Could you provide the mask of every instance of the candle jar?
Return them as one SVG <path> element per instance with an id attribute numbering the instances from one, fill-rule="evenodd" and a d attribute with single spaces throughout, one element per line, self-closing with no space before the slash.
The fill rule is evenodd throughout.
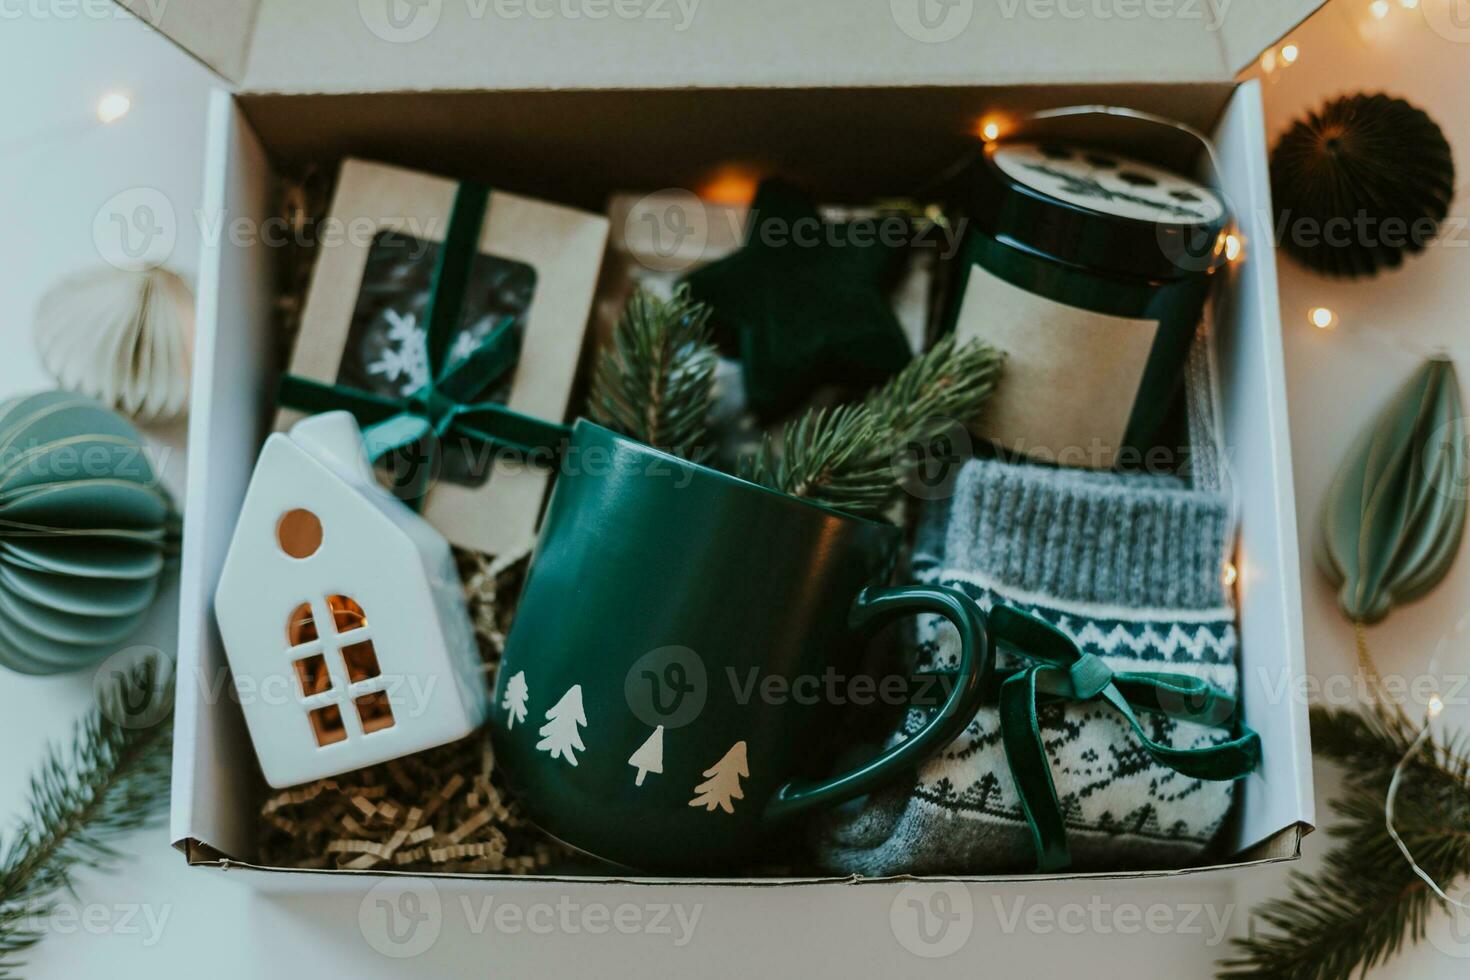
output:
<path id="1" fill-rule="evenodd" d="M 966 222 L 947 322 L 961 339 L 981 338 L 1007 352 L 1007 374 L 975 432 L 1005 451 L 1057 464 L 1098 468 L 1136 468 L 1169 435 L 1187 358 L 1214 272 L 1223 262 L 1227 210 L 1221 197 L 1204 184 L 1165 169 L 1105 150 L 1051 142 L 991 143 L 959 179 L 957 209 Z"/>

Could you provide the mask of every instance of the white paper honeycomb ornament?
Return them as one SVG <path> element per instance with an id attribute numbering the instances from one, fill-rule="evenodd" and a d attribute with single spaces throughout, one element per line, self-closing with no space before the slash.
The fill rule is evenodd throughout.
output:
<path id="1" fill-rule="evenodd" d="M 482 725 L 488 705 L 479 654 L 450 547 L 439 531 L 375 483 L 356 420 L 346 412 L 308 417 L 288 433 L 269 436 L 253 472 L 215 596 L 216 616 L 243 711 L 265 778 L 275 788 L 287 787 L 394 759 L 465 737 Z"/>

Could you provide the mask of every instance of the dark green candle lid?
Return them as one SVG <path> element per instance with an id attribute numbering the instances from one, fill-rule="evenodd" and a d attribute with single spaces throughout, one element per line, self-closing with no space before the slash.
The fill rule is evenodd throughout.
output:
<path id="1" fill-rule="evenodd" d="M 1069 265 L 1118 275 L 1168 281 L 1206 273 L 1224 261 L 1222 233 L 1229 221 L 1228 210 L 1219 195 L 1202 183 L 1157 166 L 1104 150 L 1051 142 L 992 142 L 961 180 L 961 202 L 979 230 L 1008 245 Z"/>

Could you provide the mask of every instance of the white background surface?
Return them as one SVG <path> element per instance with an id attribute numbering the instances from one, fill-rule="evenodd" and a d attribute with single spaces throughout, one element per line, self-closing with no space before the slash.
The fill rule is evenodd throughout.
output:
<path id="1" fill-rule="evenodd" d="M 599 974 L 873 976 L 929 971 L 957 976 L 1205 977 L 1222 948 L 1211 944 L 1210 913 L 1244 929 L 1247 904 L 1281 890 L 1282 875 L 1272 869 L 1239 881 L 1045 886 L 970 891 L 974 932 L 956 954 L 927 964 L 906 950 L 889 919 L 910 896 L 888 887 L 816 892 L 799 889 L 559 891 L 551 886 L 516 886 L 497 893 L 486 920 L 483 899 L 438 889 L 443 924 L 431 946 L 414 960 L 394 961 L 373 948 L 384 945 L 373 916 L 376 898 L 359 887 L 334 896 L 266 897 L 223 875 L 188 870 L 159 828 L 124 841 L 133 858 L 113 877 L 84 876 L 74 918 L 57 918 L 25 976 L 208 976 L 221 980 L 276 972 L 379 976 L 396 970 L 492 976 Z M 191 211 L 200 201 L 204 108 L 212 76 L 169 44 L 126 19 L 85 15 L 106 7 L 31 2 L 0 5 L 0 211 L 8 224 L 0 272 L 5 357 L 0 357 L 0 396 L 47 386 L 29 341 L 32 310 L 48 282 L 100 259 L 92 223 L 113 195 L 143 187 L 161 190 L 175 211 L 178 235 L 169 264 L 192 280 L 201 233 Z M 1470 232 L 1462 227 L 1407 268 L 1368 283 L 1331 284 L 1282 261 L 1281 284 L 1303 553 L 1308 556 L 1317 502 L 1354 433 L 1416 364 L 1416 357 L 1380 336 L 1470 348 Z M 1395 1 L 1388 19 L 1372 22 L 1365 2 L 1338 0 L 1296 34 L 1302 57 L 1264 86 L 1272 138 L 1301 110 L 1344 88 L 1387 88 L 1425 107 L 1444 126 L 1465 170 L 1470 170 L 1470 116 L 1465 111 L 1470 47 L 1448 41 Z M 62 738 L 90 697 L 90 677 L 34 679 L 0 673 L 0 812 L 21 810 L 27 776 L 47 739 Z M 1461 561 L 1450 581 L 1428 600 L 1374 632 L 1373 642 L 1384 672 L 1423 672 L 1431 648 L 1468 607 L 1470 562 Z M 557 902 L 682 903 L 686 916 L 699 915 L 691 941 L 681 947 L 676 917 L 670 934 L 622 934 L 561 925 Z M 1319 680 L 1352 671 L 1352 633 L 1335 613 L 1330 592 L 1308 567 L 1304 573 L 1309 665 Z M 1375 975 L 1394 977 L 1463 977 L 1467 963 L 1426 942 Z M 126 89 L 136 99 L 132 114 L 111 128 L 89 124 L 96 99 L 107 89 Z M 1332 334 L 1311 329 L 1304 312 L 1315 304 L 1331 306 L 1343 322 Z M 514 904 L 526 917 L 521 927 L 497 927 L 495 905 Z M 145 641 L 170 644 L 166 610 Z M 1130 919 L 1157 905 L 1175 926 Z M 157 433 L 161 453 L 180 443 L 177 430 Z M 1318 777 L 1323 820 L 1332 776 Z M 175 488 L 181 471 L 171 455 L 165 467 Z M 1309 858 L 1327 844 L 1320 833 L 1308 841 Z M 1470 662 L 1467 650 L 1448 665 L 1462 672 Z"/>

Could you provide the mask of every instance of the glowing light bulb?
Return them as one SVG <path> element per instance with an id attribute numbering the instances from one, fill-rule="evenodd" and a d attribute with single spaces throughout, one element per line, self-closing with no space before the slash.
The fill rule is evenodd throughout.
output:
<path id="1" fill-rule="evenodd" d="M 990 121 L 983 124 L 981 131 L 983 138 L 987 141 L 995 141 L 998 137 L 1001 130 L 997 122 Z"/>
<path id="2" fill-rule="evenodd" d="M 1222 567 L 1222 583 L 1226 589 L 1233 588 L 1237 583 L 1239 579 L 1239 572 L 1237 566 L 1232 562 L 1226 561 Z"/>
<path id="3" fill-rule="evenodd" d="M 1370 12 L 1375 19 L 1382 20 L 1387 16 L 1390 10 L 1390 5 L 1388 0 L 1373 0 L 1369 8 Z"/>
<path id="4" fill-rule="evenodd" d="M 731 164 L 719 167 L 699 188 L 698 195 L 701 199 L 716 204 L 730 206 L 739 206 L 748 205 L 754 199 L 759 182 L 759 176 L 751 169 L 737 165 Z"/>
<path id="5" fill-rule="evenodd" d="M 1225 240 L 1225 256 L 1227 261 L 1234 262 L 1240 259 L 1243 253 L 1243 245 L 1241 240 L 1236 234 L 1227 234 Z"/>
<path id="6" fill-rule="evenodd" d="M 1277 54 L 1276 49 L 1272 48 L 1266 50 L 1261 57 L 1261 67 L 1268 74 L 1274 72 L 1277 66 Z"/>
<path id="7" fill-rule="evenodd" d="M 121 92 L 110 92 L 103 95 L 96 106 L 96 117 L 102 124 L 110 124 L 120 119 L 130 111 L 132 103 L 129 96 Z"/>
<path id="8" fill-rule="evenodd" d="M 1317 328 L 1323 330 L 1333 329 L 1337 322 L 1337 316 L 1333 311 L 1325 307 L 1315 307 L 1310 310 L 1308 314 L 1309 321 Z"/>
<path id="9" fill-rule="evenodd" d="M 1299 46 L 1294 43 L 1288 43 L 1281 48 L 1280 53 L 1280 60 L 1287 65 L 1293 64 L 1297 59 L 1299 55 Z"/>
<path id="10" fill-rule="evenodd" d="M 1444 704 L 1442 700 L 1437 694 L 1430 698 L 1427 707 L 1428 714 L 1430 718 L 1436 718 L 1443 712 Z"/>

